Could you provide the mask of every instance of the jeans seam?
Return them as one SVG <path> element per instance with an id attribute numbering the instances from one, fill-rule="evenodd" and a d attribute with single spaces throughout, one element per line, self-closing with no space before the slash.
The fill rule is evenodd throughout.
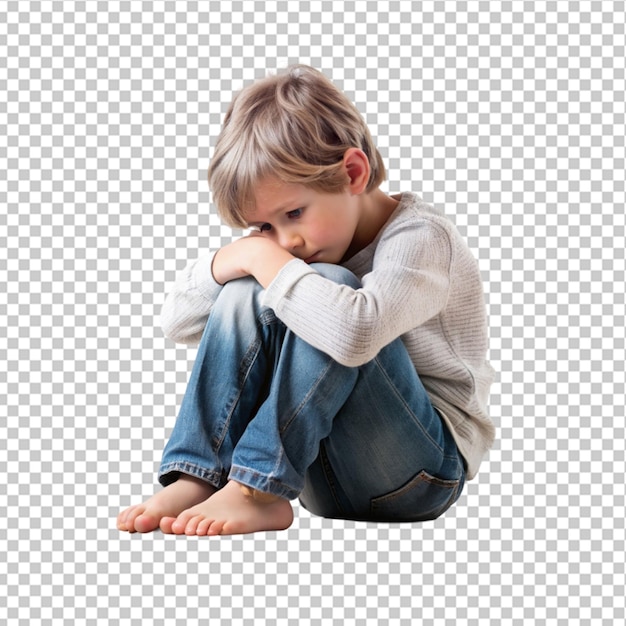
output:
<path id="1" fill-rule="evenodd" d="M 315 381 L 303 399 L 293 412 L 291 416 L 285 424 L 281 427 L 279 431 L 281 435 L 285 434 L 304 406 L 307 404 L 311 397 L 315 393 L 321 382 L 326 376 L 332 364 L 331 360 L 327 365 Z"/>
<path id="2" fill-rule="evenodd" d="M 331 494 L 334 502 L 339 512 L 343 516 L 347 515 L 337 496 L 336 487 L 335 488 L 336 482 L 334 479 L 334 474 L 325 449 L 324 443 L 320 441 L 320 449 L 319 454 L 321 462 L 321 466 L 323 474 L 328 486 L 330 494 Z"/>
<path id="3" fill-rule="evenodd" d="M 236 395 L 232 402 L 227 414 L 222 431 L 218 437 L 214 438 L 215 446 L 215 453 L 218 453 L 230 429 L 230 425 L 233 414 L 242 396 L 245 385 L 253 365 L 258 357 L 262 343 L 259 339 L 255 339 L 251 344 L 241 361 L 240 372 L 242 374 L 239 378 L 239 387 Z"/>
<path id="4" fill-rule="evenodd" d="M 407 403 L 405 399 L 398 389 L 393 381 L 389 376 L 377 357 L 375 357 L 374 360 L 379 370 L 386 380 L 395 395 L 400 401 L 424 435 L 436 448 L 440 452 L 442 456 L 446 456 L 444 450 L 430 435 L 424 428 L 421 422 Z M 442 423 L 442 428 L 445 424 L 439 415 L 431 405 L 431 407 L 435 414 Z"/>

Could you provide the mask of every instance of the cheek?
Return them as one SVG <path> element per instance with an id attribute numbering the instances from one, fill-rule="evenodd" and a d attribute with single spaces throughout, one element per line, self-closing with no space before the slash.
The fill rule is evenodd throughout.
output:
<path id="1" fill-rule="evenodd" d="M 327 244 L 335 241 L 341 236 L 340 229 L 340 223 L 330 222 L 312 228 L 309 234 L 311 240 L 317 243 L 325 243 Z"/>
<path id="2" fill-rule="evenodd" d="M 321 245 L 336 244 L 343 243 L 346 238 L 351 239 L 352 233 L 351 234 L 350 216 L 346 212 L 344 205 L 338 204 L 331 207 L 326 207 L 326 211 L 319 219 L 313 220 L 308 224 L 307 235 L 310 242 Z"/>

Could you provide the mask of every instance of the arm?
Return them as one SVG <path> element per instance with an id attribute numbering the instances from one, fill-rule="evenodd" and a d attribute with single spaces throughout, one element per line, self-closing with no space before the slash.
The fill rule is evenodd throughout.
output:
<path id="1" fill-rule="evenodd" d="M 264 287 L 268 285 L 283 266 L 295 257 L 268 239 L 254 233 L 225 246 L 216 252 L 201 257 L 189 264 L 178 277 L 162 308 L 161 323 L 166 336 L 176 342 L 187 344 L 195 344 L 199 342 L 214 302 L 226 282 L 246 276 L 251 275 Z"/>
<path id="2" fill-rule="evenodd" d="M 222 285 L 232 280 L 246 276 L 253 276 L 266 289 L 281 269 L 295 257 L 276 243 L 256 232 L 252 233 L 220 249 L 214 257 L 212 270 L 215 280 Z"/>
<path id="3" fill-rule="evenodd" d="M 265 292 L 264 304 L 274 309 L 278 317 L 296 334 L 308 343 L 330 355 L 333 359 L 347 366 L 356 367 L 371 360 L 386 345 L 403 334 L 421 325 L 441 312 L 448 301 L 452 247 L 448 232 L 439 225 L 426 223 L 417 227 L 413 224 L 403 224 L 392 228 L 380 242 L 376 251 L 372 270 L 362 278 L 362 288 L 356 289 L 327 280 L 300 261 L 294 261 L 285 266 Z"/>
<path id="4" fill-rule="evenodd" d="M 213 278 L 211 267 L 215 253 L 211 253 L 190 262 L 178 276 L 161 310 L 161 323 L 165 336 L 178 343 L 195 344 L 199 342 L 213 303 L 221 290 L 221 286 Z"/>

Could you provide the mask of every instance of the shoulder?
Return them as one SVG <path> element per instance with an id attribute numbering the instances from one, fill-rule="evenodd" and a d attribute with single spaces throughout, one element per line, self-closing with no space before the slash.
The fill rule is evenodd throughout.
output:
<path id="1" fill-rule="evenodd" d="M 406 246 L 416 250 L 425 251 L 433 247 L 437 249 L 439 254 L 445 251 L 451 253 L 458 235 L 455 225 L 441 210 L 423 201 L 421 197 L 415 193 L 406 192 L 394 197 L 399 200 L 398 206 L 381 231 L 377 247 L 377 252 L 382 252 L 390 246 Z"/>
<path id="2" fill-rule="evenodd" d="M 446 230 L 455 230 L 455 225 L 447 215 L 439 208 L 424 201 L 418 194 L 411 192 L 405 192 L 393 197 L 399 201 L 395 212 L 392 215 L 387 226 L 402 224 L 429 225 Z"/>

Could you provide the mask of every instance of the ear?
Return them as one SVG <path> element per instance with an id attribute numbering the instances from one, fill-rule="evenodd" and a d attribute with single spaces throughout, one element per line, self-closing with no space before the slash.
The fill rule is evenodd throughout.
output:
<path id="1" fill-rule="evenodd" d="M 370 173 L 370 166 L 368 157 L 362 150 L 355 148 L 349 148 L 345 153 L 343 159 L 344 168 L 349 178 L 349 190 L 354 195 L 358 195 L 364 192 L 369 181 Z"/>

